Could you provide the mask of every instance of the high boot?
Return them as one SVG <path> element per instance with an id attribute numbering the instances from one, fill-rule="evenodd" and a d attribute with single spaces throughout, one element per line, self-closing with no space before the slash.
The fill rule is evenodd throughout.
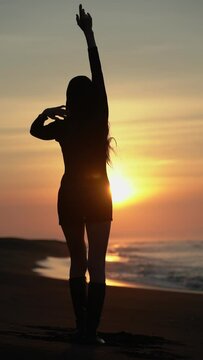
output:
<path id="1" fill-rule="evenodd" d="M 79 277 L 75 278 L 70 278 L 69 281 L 69 285 L 72 302 L 73 307 L 75 315 L 76 323 L 76 330 L 73 336 L 72 337 L 72 341 L 79 341 L 77 342 L 83 341 L 86 331 L 86 326 L 87 304 L 87 288 L 86 277 Z"/>
<path id="2" fill-rule="evenodd" d="M 106 284 L 104 283 L 98 283 L 90 282 L 88 285 L 88 291 L 87 312 L 87 332 L 86 341 L 91 344 L 105 344 L 104 340 L 98 336 L 97 331 L 99 324 L 103 307 L 105 296 Z"/>

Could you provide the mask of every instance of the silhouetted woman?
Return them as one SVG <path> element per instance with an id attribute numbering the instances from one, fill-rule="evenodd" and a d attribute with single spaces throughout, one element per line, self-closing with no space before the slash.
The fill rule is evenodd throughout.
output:
<path id="1" fill-rule="evenodd" d="M 92 28 L 92 19 L 89 13 L 86 13 L 80 4 L 79 13 L 76 17 L 77 24 L 83 31 L 87 41 L 92 80 L 85 76 L 76 76 L 69 82 L 66 95 L 66 106 L 61 106 L 44 110 L 33 123 L 30 131 L 33 136 L 45 140 L 57 140 L 61 146 L 65 167 L 65 172 L 62 178 L 58 196 L 58 209 L 59 221 L 66 239 L 71 259 L 69 282 L 71 296 L 76 319 L 76 332 L 74 337 L 75 341 L 86 341 L 90 343 L 101 343 L 105 342 L 96 333 L 99 324 L 105 296 L 105 259 L 110 231 L 112 216 L 112 202 L 106 166 L 109 160 L 109 140 L 108 107 L 107 98 L 99 56 Z M 88 253 L 85 245 L 84 236 L 85 227 L 87 232 L 88 244 Z M 88 269 L 90 281 L 87 287 L 85 274 Z M 55 120 L 45 126 L 45 121 L 49 118 Z"/>

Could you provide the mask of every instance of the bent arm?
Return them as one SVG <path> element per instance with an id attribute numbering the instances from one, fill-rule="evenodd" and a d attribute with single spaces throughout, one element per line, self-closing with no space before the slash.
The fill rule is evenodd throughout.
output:
<path id="1" fill-rule="evenodd" d="M 66 112 L 66 107 L 63 105 L 52 108 L 48 108 L 43 111 L 32 124 L 31 127 L 30 131 L 31 135 L 43 140 L 52 140 L 58 138 L 61 132 L 61 124 L 62 120 L 60 120 L 60 118 L 65 119 L 67 115 Z M 56 120 L 46 125 L 44 124 L 45 122 L 49 117 L 52 120 Z"/>
<path id="2" fill-rule="evenodd" d="M 51 140 L 55 139 L 55 127 L 54 122 L 51 123 L 47 125 L 44 125 L 45 122 L 48 118 L 49 117 L 42 113 L 35 119 L 31 126 L 30 130 L 30 134 L 35 137 L 44 140 Z"/>

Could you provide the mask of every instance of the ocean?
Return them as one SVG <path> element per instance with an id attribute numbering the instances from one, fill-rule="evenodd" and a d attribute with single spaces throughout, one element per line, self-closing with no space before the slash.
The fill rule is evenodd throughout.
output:
<path id="1" fill-rule="evenodd" d="M 144 241 L 132 240 L 123 242 L 120 238 L 118 242 L 115 238 L 114 241 L 110 242 L 106 259 L 106 266 L 107 284 L 116 286 L 139 287 L 148 287 L 153 288 L 186 291 L 199 292 L 203 293 L 203 241 L 188 240 L 186 241 Z M 48 257 L 37 263 L 37 268 L 34 270 L 44 276 L 62 279 L 67 279 L 71 259 Z"/>

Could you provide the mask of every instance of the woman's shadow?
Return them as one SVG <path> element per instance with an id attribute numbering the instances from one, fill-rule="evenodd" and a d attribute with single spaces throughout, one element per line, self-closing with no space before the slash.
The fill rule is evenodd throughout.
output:
<path id="1" fill-rule="evenodd" d="M 116 360 L 130 358 L 150 360 L 171 360 L 186 359 L 186 357 L 181 355 L 181 344 L 167 339 L 163 337 L 142 335 L 138 334 L 133 334 L 125 332 L 109 333 L 99 332 L 98 334 L 105 340 L 106 344 L 101 346 L 95 345 L 96 346 L 81 344 L 72 344 L 70 335 L 66 331 L 65 335 L 67 343 L 67 349 L 63 352 L 59 358 L 62 360 L 74 358 L 78 360 L 103 360 L 107 359 Z"/>

